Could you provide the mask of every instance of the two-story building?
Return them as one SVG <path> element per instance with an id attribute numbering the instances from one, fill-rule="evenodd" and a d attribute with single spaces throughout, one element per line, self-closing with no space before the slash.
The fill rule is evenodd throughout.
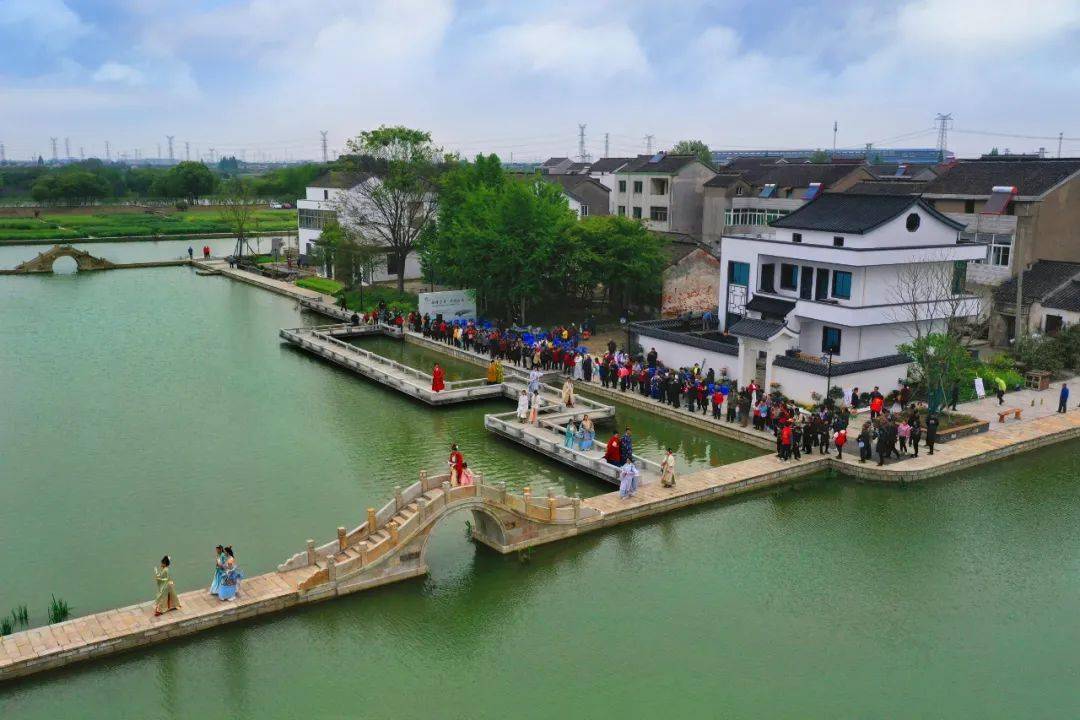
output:
<path id="1" fill-rule="evenodd" d="M 987 247 L 958 237 L 963 225 L 945 216 L 915 196 L 826 193 L 772 223 L 772 237 L 724 235 L 718 316 L 723 330 L 739 339 L 735 375 L 742 384 L 753 378 L 764 384 L 778 383 L 786 394 L 804 402 L 826 392 L 827 377 L 840 388 L 893 388 L 906 374 L 910 359 L 898 354 L 897 345 L 911 341 L 918 333 L 941 329 L 949 319 L 977 316 L 979 299 L 964 292 L 967 263 L 986 256 Z"/>
<path id="2" fill-rule="evenodd" d="M 651 156 L 642 155 L 624 165 L 615 174 L 615 213 L 642 220 L 648 228 L 655 231 L 681 233 L 700 238 L 702 231 L 704 183 L 716 172 L 693 155 L 674 155 L 661 152 Z"/>
<path id="3" fill-rule="evenodd" d="M 579 219 L 593 215 L 610 215 L 610 189 L 602 183 L 588 175 L 574 174 L 541 175 L 544 181 L 560 186 L 566 196 L 571 210 L 576 214 Z"/>
<path id="4" fill-rule="evenodd" d="M 588 170 L 588 176 L 600 183 L 609 189 L 609 214 L 615 214 L 616 178 L 616 173 L 634 159 L 626 157 L 605 157 L 591 163 Z"/>
<path id="5" fill-rule="evenodd" d="M 922 197 L 937 210 L 964 225 L 963 236 L 989 244 L 990 252 L 986 259 L 973 265 L 969 272 L 969 282 L 985 290 L 998 285 L 1038 260 L 1080 262 L 1080 158 L 1049 159 L 1024 157 L 1006 158 L 988 156 L 981 159 L 956 161 L 923 188 Z"/>
<path id="6" fill-rule="evenodd" d="M 346 193 L 356 193 L 356 187 L 365 182 L 379 182 L 373 174 L 361 172 L 330 171 L 317 178 L 305 190 L 305 197 L 297 200 L 299 253 L 310 258 L 327 222 L 338 219 L 336 208 L 340 206 Z M 395 254 L 388 251 L 384 260 L 375 265 L 370 282 L 380 282 L 396 279 L 398 274 L 399 261 Z M 414 250 L 405 259 L 405 279 L 415 279 L 421 277 L 421 269 L 418 254 Z M 322 272 L 327 272 L 327 268 L 321 268 Z"/>

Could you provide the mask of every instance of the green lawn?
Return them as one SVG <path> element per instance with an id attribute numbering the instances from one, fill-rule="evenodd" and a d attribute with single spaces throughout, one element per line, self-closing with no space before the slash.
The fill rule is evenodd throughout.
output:
<path id="1" fill-rule="evenodd" d="M 230 232 L 230 226 L 217 211 L 170 212 L 162 215 L 139 212 L 116 212 L 86 215 L 74 214 L 43 214 L 40 219 L 26 218 L 0 218 L 0 241 L 17 242 L 21 240 L 57 239 L 73 239 L 124 236 L 162 236 Z M 260 209 L 253 212 L 252 230 L 271 232 L 295 230 L 297 226 L 296 211 Z"/>
<path id="2" fill-rule="evenodd" d="M 300 287 L 327 294 L 332 295 L 336 294 L 343 287 L 342 283 L 332 279 L 317 277 L 310 277 L 297 280 L 295 284 Z"/>

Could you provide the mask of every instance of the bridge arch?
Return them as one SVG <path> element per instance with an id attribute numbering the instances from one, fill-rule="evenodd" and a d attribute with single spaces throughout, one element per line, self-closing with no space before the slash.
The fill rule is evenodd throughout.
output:
<path id="1" fill-rule="evenodd" d="M 111 261 L 99 258 L 84 250 L 78 249 L 70 245 L 56 245 L 32 259 L 15 266 L 14 273 L 51 273 L 56 260 L 65 257 L 72 258 L 76 263 L 78 271 L 102 270 L 116 267 Z"/>
<path id="2" fill-rule="evenodd" d="M 472 538 L 487 546 L 500 551 L 508 545 L 508 530 L 498 509 L 489 506 L 480 499 L 474 498 L 456 502 L 442 508 L 427 524 L 419 540 L 419 563 L 427 569 L 427 553 L 431 538 L 436 528 L 448 518 L 466 510 L 470 512 L 473 520 Z"/>

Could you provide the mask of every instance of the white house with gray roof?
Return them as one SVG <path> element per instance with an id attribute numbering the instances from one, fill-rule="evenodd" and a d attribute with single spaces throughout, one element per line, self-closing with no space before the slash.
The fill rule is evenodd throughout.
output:
<path id="1" fill-rule="evenodd" d="M 942 328 L 948 319 L 978 316 L 978 299 L 965 292 L 967 262 L 985 258 L 987 246 L 959 239 L 963 225 L 941 214 L 917 197 L 826 193 L 772 224 L 773 236 L 768 238 L 734 235 L 724 235 L 718 318 L 723 331 L 738 339 L 738 354 L 734 375 L 741 382 L 778 383 L 788 396 L 809 402 L 812 391 L 824 395 L 827 375 L 842 388 L 894 387 L 906 375 L 908 359 L 898 354 L 897 346 L 914 338 L 917 326 L 924 332 Z"/>

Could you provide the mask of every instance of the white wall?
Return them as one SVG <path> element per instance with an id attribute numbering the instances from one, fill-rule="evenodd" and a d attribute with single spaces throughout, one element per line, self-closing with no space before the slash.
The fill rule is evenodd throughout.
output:
<path id="1" fill-rule="evenodd" d="M 875 385 L 879 386 L 883 395 L 898 387 L 897 380 L 906 377 L 908 364 L 843 375 L 832 378 L 832 385 L 841 387 L 845 392 L 845 398 L 849 398 L 852 388 L 857 387 L 863 392 L 869 392 Z M 782 393 L 798 402 L 809 403 L 814 402 L 811 393 L 816 392 L 823 397 L 826 389 L 827 377 L 795 370 L 789 368 L 772 366 L 772 380 L 780 384 Z"/>
<path id="2" fill-rule="evenodd" d="M 654 347 L 658 354 L 658 359 L 667 367 L 691 367 L 695 364 L 705 363 L 705 369 L 713 368 L 719 376 L 722 369 L 727 368 L 729 375 L 737 370 L 738 359 L 736 356 L 719 353 L 655 338 L 639 333 L 638 341 L 642 348 L 645 355 Z"/>

